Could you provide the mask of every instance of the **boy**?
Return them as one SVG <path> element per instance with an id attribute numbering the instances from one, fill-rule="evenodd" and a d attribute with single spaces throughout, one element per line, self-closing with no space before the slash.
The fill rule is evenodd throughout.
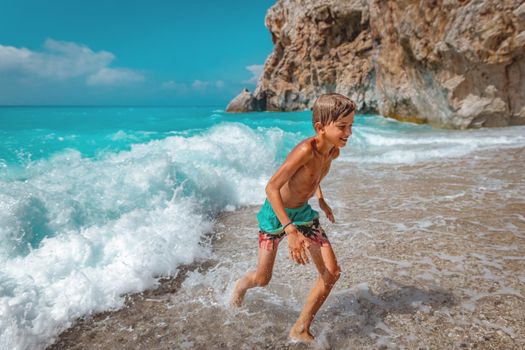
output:
<path id="1" fill-rule="evenodd" d="M 351 133 L 356 105 L 353 101 L 339 94 L 332 93 L 320 96 L 314 104 L 312 120 L 316 135 L 304 140 L 292 150 L 282 165 L 272 177 L 266 187 L 267 199 L 257 216 L 260 228 L 258 262 L 256 270 L 248 272 L 237 281 L 231 300 L 232 306 L 240 306 L 247 290 L 254 287 L 267 285 L 270 280 L 279 242 L 284 236 L 288 237 L 289 256 L 295 262 L 303 265 L 309 262 L 307 250 L 319 273 L 319 277 L 309 295 L 298 319 L 290 331 L 290 337 L 295 341 L 312 342 L 314 338 L 309 330 L 311 322 L 340 275 L 340 269 L 329 241 L 319 223 L 319 214 L 309 206 L 308 201 L 315 193 L 319 200 L 319 205 L 331 222 L 335 222 L 332 210 L 324 200 L 320 185 L 321 181 L 328 172 L 332 161 L 339 156 L 339 149 L 345 146 Z"/>

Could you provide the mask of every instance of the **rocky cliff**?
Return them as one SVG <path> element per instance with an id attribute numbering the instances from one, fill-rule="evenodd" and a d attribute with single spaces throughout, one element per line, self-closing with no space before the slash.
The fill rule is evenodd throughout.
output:
<path id="1" fill-rule="evenodd" d="M 236 111 L 265 110 L 299 110 L 310 108 L 318 94 L 335 91 L 349 96 L 356 101 L 361 112 L 372 112 L 402 120 L 424 122 L 443 127 L 460 128 L 525 124 L 525 1 L 520 0 L 296 0 L 279 0 L 267 13 L 266 24 L 272 35 L 274 50 L 265 63 L 264 71 L 253 94 L 245 92 L 242 99 L 244 107 Z M 228 110 L 235 110 L 235 103 L 231 103 Z"/>

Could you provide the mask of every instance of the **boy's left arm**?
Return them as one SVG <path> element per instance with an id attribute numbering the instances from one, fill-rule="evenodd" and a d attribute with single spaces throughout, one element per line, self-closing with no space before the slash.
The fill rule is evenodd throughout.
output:
<path id="1" fill-rule="evenodd" d="M 323 195 L 320 184 L 319 184 L 315 192 L 315 193 L 319 200 L 319 205 L 320 207 L 325 213 L 330 222 L 335 223 L 335 219 L 332 210 L 328 204 L 326 202 Z"/>
<path id="2" fill-rule="evenodd" d="M 324 211 L 328 219 L 333 223 L 335 223 L 335 218 L 333 214 L 332 210 L 328 204 L 326 202 L 323 195 L 320 184 L 319 184 L 315 192 L 315 194 L 319 200 L 319 204 L 320 208 Z M 332 156 L 332 160 L 336 159 L 340 154 L 340 149 L 336 148 L 334 153 Z"/>

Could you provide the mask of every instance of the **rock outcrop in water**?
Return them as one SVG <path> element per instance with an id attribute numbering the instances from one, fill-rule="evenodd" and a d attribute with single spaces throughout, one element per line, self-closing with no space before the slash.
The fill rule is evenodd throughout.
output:
<path id="1" fill-rule="evenodd" d="M 256 101 L 251 94 L 248 89 L 245 89 L 228 104 L 227 109 L 228 112 L 238 112 L 258 110 L 258 106 L 256 105 Z"/>
<path id="2" fill-rule="evenodd" d="M 405 0 L 279 0 L 267 13 L 266 24 L 272 35 L 274 50 L 266 62 L 254 94 L 245 95 L 244 108 L 236 111 L 268 110 L 273 111 L 300 110 L 311 107 L 316 97 L 322 93 L 335 91 L 349 96 L 356 101 L 361 112 L 373 112 L 401 120 L 429 123 L 443 127 L 460 128 L 525 124 L 525 2 L 517 0 L 431 0 L 427 1 Z"/>

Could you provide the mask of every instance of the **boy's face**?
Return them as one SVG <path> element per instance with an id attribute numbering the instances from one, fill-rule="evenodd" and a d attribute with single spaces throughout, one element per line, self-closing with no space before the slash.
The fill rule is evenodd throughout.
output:
<path id="1" fill-rule="evenodd" d="M 348 140 L 352 133 L 352 126 L 354 121 L 354 117 L 355 113 L 353 112 L 346 116 L 342 117 L 338 119 L 334 122 L 324 126 L 321 129 L 324 133 L 325 138 L 334 146 L 340 148 L 346 146 Z"/>

